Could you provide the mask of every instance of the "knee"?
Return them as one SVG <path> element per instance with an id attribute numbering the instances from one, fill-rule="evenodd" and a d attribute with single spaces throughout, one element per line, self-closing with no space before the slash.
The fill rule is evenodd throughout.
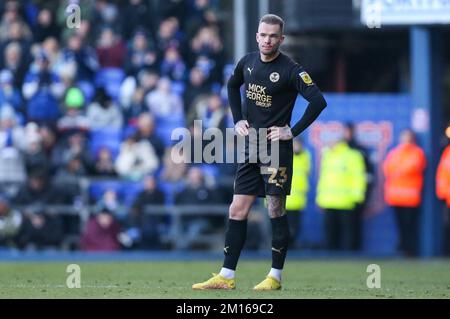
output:
<path id="1" fill-rule="evenodd" d="M 230 206 L 229 211 L 229 218 L 232 219 L 239 220 L 243 220 L 247 218 L 248 213 L 246 208 L 244 205 L 233 202 Z"/>

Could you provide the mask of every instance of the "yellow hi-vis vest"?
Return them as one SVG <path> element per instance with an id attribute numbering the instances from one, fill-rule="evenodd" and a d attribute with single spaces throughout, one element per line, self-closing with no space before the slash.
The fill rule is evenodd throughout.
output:
<path id="1" fill-rule="evenodd" d="M 340 142 L 333 147 L 324 151 L 322 156 L 319 180 L 317 190 L 316 202 L 319 207 L 326 209 L 351 210 L 355 208 L 356 204 L 363 202 L 365 197 L 366 183 L 365 165 L 363 155 L 358 151 L 351 148 L 344 142 Z"/>
<path id="2" fill-rule="evenodd" d="M 311 169 L 311 158 L 310 154 L 307 150 L 303 150 L 298 154 L 294 154 L 293 159 L 293 165 L 292 180 L 291 191 L 290 195 L 286 199 L 286 210 L 290 210 L 297 211 L 302 210 L 306 207 L 307 201 L 307 193 L 309 189 L 308 177 Z"/>

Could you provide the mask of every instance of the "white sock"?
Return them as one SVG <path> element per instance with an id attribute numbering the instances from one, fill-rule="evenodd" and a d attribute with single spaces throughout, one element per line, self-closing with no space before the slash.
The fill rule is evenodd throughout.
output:
<path id="1" fill-rule="evenodd" d="M 220 275 L 225 278 L 228 279 L 233 279 L 235 275 L 235 271 L 227 268 L 222 268 L 219 274 Z"/>
<path id="2" fill-rule="evenodd" d="M 271 269 L 268 275 L 269 276 L 270 276 L 276 279 L 281 282 L 281 279 L 282 269 L 278 269 L 272 268 Z"/>

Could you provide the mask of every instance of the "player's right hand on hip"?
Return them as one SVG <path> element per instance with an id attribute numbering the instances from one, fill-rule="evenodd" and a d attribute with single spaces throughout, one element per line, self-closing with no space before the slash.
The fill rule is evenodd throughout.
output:
<path id="1" fill-rule="evenodd" d="M 247 136 L 249 133 L 249 129 L 248 131 L 249 125 L 249 124 L 247 120 L 239 120 L 235 125 L 235 129 L 236 133 L 240 135 L 241 136 Z"/>

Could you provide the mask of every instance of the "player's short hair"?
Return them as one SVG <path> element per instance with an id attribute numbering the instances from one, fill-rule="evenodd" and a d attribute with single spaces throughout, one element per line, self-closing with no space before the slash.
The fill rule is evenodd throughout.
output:
<path id="1" fill-rule="evenodd" d="M 274 25 L 278 25 L 280 26 L 281 34 L 283 34 L 284 26 L 284 20 L 280 17 L 274 14 L 267 14 L 263 16 L 262 16 L 260 20 L 259 24 L 264 23 Z"/>

